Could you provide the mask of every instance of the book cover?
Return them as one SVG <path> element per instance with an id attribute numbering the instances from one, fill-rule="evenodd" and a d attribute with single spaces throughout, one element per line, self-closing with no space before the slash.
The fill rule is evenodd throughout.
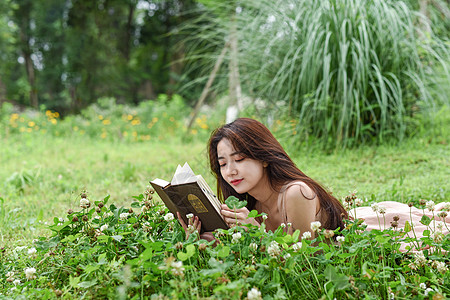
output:
<path id="1" fill-rule="evenodd" d="M 195 175 L 187 163 L 182 167 L 179 165 L 171 182 L 166 181 L 158 178 L 150 182 L 154 189 L 171 212 L 176 216 L 176 212 L 179 212 L 185 223 L 189 224 L 186 215 L 191 213 L 199 217 L 202 223 L 202 232 L 207 231 L 213 231 L 218 228 L 229 229 L 220 212 L 220 202 L 206 182 L 200 175 Z"/>

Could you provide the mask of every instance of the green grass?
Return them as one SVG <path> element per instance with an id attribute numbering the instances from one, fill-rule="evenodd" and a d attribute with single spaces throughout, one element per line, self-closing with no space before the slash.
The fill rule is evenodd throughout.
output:
<path id="1" fill-rule="evenodd" d="M 266 297 L 281 298 L 360 298 L 375 299 L 391 297 L 408 298 L 412 295 L 450 295 L 448 260 L 440 251 L 450 251 L 450 235 L 437 240 L 434 231 L 414 244 L 435 246 L 436 252 L 425 251 L 426 264 L 415 269 L 417 258 L 409 253 L 399 252 L 400 241 L 409 242 L 403 233 L 393 229 L 365 231 L 358 223 L 350 221 L 342 234 L 345 241 L 335 244 L 326 242 L 324 233 L 312 241 L 306 239 L 296 244 L 302 233 L 287 236 L 281 228 L 273 232 L 264 233 L 264 228 L 233 228 L 215 235 L 221 242 L 216 247 L 192 238 L 186 241 L 180 225 L 175 221 L 167 222 L 163 217 L 167 211 L 161 206 L 150 204 L 146 213 L 141 213 L 148 181 L 155 178 L 170 179 L 177 165 L 187 161 L 197 174 L 202 174 L 214 189 L 215 184 L 207 164 L 206 145 L 209 132 L 220 119 L 203 117 L 196 122 L 196 128 L 187 135 L 180 119 L 173 123 L 170 111 L 158 121 L 156 130 L 151 115 L 138 109 L 130 119 L 116 106 L 113 114 L 89 109 L 89 116 L 58 119 L 51 113 L 31 118 L 26 114 L 17 115 L 0 111 L 0 300 L 14 297 L 56 299 L 60 294 L 63 299 L 144 298 L 152 296 L 189 299 L 214 297 L 230 299 L 243 299 L 252 288 Z M 416 136 L 401 143 L 362 147 L 327 153 L 312 145 L 299 147 L 292 143 L 292 122 L 276 121 L 273 130 L 300 169 L 329 188 L 340 199 L 356 189 L 360 197 L 368 199 L 367 205 L 374 201 L 392 200 L 417 203 L 420 198 L 437 202 L 449 200 L 449 117 L 444 113 L 434 120 L 442 127 L 422 126 Z M 92 207 L 80 210 L 80 194 L 86 191 Z M 238 230 L 242 233 L 237 243 L 231 238 Z M 36 269 L 36 279 L 23 271 Z M 84 129 L 85 134 L 72 130 L 77 126 Z M 124 131 L 137 133 L 124 138 Z M 103 124 L 100 115 L 112 124 Z M 128 218 L 121 218 L 122 213 L 129 213 Z M 100 228 L 107 225 L 104 233 L 99 232 Z M 142 124 L 130 124 L 139 119 Z"/>
<path id="2" fill-rule="evenodd" d="M 0 156 L 0 195 L 4 200 L 3 210 L 8 221 L 0 220 L 1 231 L 0 246 L 13 242 L 19 237 L 31 239 L 35 233 L 33 227 L 29 226 L 30 222 L 35 222 L 39 215 L 43 223 L 56 216 L 61 216 L 66 210 L 77 206 L 79 193 L 85 189 L 93 199 L 100 199 L 109 194 L 114 203 L 126 205 L 130 201 L 131 196 L 140 194 L 145 188 L 149 180 L 156 178 L 170 179 L 177 165 L 188 161 L 197 174 L 202 174 L 214 189 L 215 184 L 207 165 L 206 140 L 197 139 L 184 143 L 180 138 L 172 137 L 162 141 L 124 142 L 89 138 L 85 136 L 59 137 L 36 133 L 24 133 L 1 139 Z M 360 196 L 375 201 L 391 200 L 405 202 L 427 199 L 440 202 L 450 198 L 449 167 L 450 150 L 446 139 L 432 141 L 420 137 L 406 141 L 402 145 L 364 147 L 328 154 L 308 148 L 296 150 L 285 141 L 288 151 L 301 170 L 327 187 L 339 198 L 344 197 L 349 191 L 358 190 Z"/>

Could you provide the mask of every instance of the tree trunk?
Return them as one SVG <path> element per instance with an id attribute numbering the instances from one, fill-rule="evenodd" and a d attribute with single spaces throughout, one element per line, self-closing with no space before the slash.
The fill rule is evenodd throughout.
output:
<path id="1" fill-rule="evenodd" d="M 425 33 L 431 33 L 431 26 L 429 18 L 428 7 L 428 0 L 420 0 L 420 12 L 423 16 L 427 17 L 426 18 L 422 20 L 422 28 Z"/>
<path id="2" fill-rule="evenodd" d="M 189 123 L 187 127 L 188 132 L 189 131 L 206 97 L 218 71 L 223 61 L 226 51 L 228 47 L 227 43 L 222 50 L 215 64 L 206 84 L 198 101 L 197 102 L 195 107 L 191 115 L 191 118 Z"/>
<path id="3" fill-rule="evenodd" d="M 242 97 L 241 86 L 239 77 L 238 48 L 238 39 L 236 25 L 235 17 L 234 15 L 231 22 L 230 39 L 230 51 L 229 74 L 229 88 L 230 102 L 230 106 L 236 106 L 239 113 L 243 108 L 242 101 Z"/>
<path id="4" fill-rule="evenodd" d="M 0 79 L 0 109 L 4 101 L 6 101 L 6 87 L 3 83 L 1 79 L 1 76 Z"/>
<path id="5" fill-rule="evenodd" d="M 27 77 L 30 87 L 30 103 L 32 107 L 37 108 L 39 103 L 35 81 L 35 72 L 32 59 L 31 58 L 32 51 L 30 45 L 30 22 L 31 18 L 30 15 L 32 7 L 32 1 L 27 1 L 20 5 L 15 12 L 15 17 L 17 22 L 19 26 L 19 33 L 21 45 L 21 50 L 25 63 Z"/>

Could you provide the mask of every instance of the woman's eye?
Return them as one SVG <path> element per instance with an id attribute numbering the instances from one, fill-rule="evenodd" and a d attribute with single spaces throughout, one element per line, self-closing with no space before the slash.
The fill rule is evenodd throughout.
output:
<path id="1" fill-rule="evenodd" d="M 240 162 L 244 160 L 246 158 L 239 158 L 241 159 L 237 159 L 234 161 L 239 162 Z"/>
<path id="2" fill-rule="evenodd" d="M 225 166 L 227 164 L 219 164 L 220 169 L 221 168 Z"/>

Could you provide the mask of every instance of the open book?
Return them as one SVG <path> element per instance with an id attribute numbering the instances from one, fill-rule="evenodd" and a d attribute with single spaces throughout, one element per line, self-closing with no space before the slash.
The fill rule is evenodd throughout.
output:
<path id="1" fill-rule="evenodd" d="M 220 212 L 220 202 L 201 175 L 195 175 L 187 162 L 183 167 L 178 166 L 171 182 L 166 181 L 158 178 L 150 182 L 153 187 L 170 211 L 176 218 L 176 212 L 179 212 L 185 223 L 189 224 L 186 215 L 191 213 L 199 218 L 202 223 L 202 231 L 213 231 L 218 228 L 229 229 Z"/>

